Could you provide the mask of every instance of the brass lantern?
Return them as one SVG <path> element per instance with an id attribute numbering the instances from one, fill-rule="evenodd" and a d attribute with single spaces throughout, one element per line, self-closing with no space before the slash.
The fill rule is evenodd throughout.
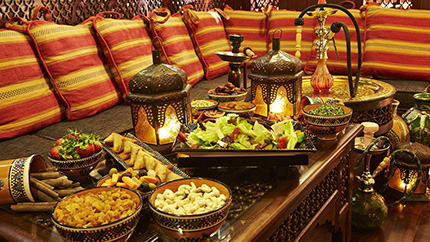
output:
<path id="1" fill-rule="evenodd" d="M 191 118 L 190 100 L 189 93 L 192 87 L 187 84 L 187 74 L 182 69 L 161 63 L 161 50 L 152 50 L 153 60 L 153 65 L 141 71 L 132 77 L 129 83 L 130 92 L 126 97 L 131 103 L 131 108 L 134 131 L 137 138 L 146 143 L 159 146 L 169 144 L 175 140 L 181 124 L 188 123 Z"/>
<path id="2" fill-rule="evenodd" d="M 302 94 L 302 78 L 303 74 L 302 67 L 302 63 L 300 59 L 281 50 L 280 49 L 280 38 L 274 38 L 276 31 L 273 34 L 273 44 L 272 51 L 257 59 L 251 63 L 249 77 L 251 81 L 251 95 L 252 101 L 256 106 L 255 113 L 263 116 L 268 117 L 270 113 L 281 114 L 288 116 L 296 116 L 298 113 L 299 101 Z"/>

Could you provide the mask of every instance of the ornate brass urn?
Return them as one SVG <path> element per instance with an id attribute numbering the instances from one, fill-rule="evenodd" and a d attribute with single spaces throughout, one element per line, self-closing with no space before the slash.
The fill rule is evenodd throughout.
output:
<path id="1" fill-rule="evenodd" d="M 187 74 L 182 69 L 161 63 L 161 50 L 153 50 L 153 65 L 141 71 L 131 78 L 129 84 L 130 92 L 127 96 L 127 100 L 131 101 L 131 108 L 134 131 L 137 138 L 146 143 L 159 146 L 172 143 L 175 139 L 181 124 L 187 123 L 191 118 L 190 98 L 189 93 L 192 87 L 187 84 Z"/>

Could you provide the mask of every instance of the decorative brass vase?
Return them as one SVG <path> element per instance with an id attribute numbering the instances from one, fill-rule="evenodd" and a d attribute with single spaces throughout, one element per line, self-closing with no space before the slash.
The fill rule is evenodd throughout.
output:
<path id="1" fill-rule="evenodd" d="M 408 126 L 404 120 L 397 113 L 397 109 L 400 103 L 399 101 L 394 99 L 392 103 L 393 113 L 393 125 L 386 135 L 391 141 L 394 147 L 397 144 L 410 141 L 409 131 Z"/>

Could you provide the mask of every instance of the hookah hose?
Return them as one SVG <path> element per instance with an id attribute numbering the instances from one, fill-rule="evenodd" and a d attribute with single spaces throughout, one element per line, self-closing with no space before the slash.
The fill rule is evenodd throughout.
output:
<path id="1" fill-rule="evenodd" d="M 339 22 L 333 22 L 331 26 L 331 32 L 336 33 L 340 32 L 341 27 L 344 31 L 346 44 L 347 52 L 347 63 L 348 79 L 348 83 L 352 83 L 349 85 L 350 93 L 351 97 L 354 97 L 356 93 L 356 89 L 355 91 L 354 88 L 351 84 L 353 83 L 352 76 L 351 56 L 351 44 L 349 31 L 345 23 Z M 357 73 L 360 73 L 360 70 L 358 68 Z M 359 74 L 357 78 L 358 80 L 359 76 Z M 354 85 L 357 86 L 357 83 Z M 361 61 L 361 57 L 359 57 L 360 59 Z M 354 95 L 351 94 L 355 93 L 354 94 Z"/>
<path id="2" fill-rule="evenodd" d="M 355 83 L 352 82 L 352 74 L 347 76 L 349 77 L 348 78 L 350 86 L 350 93 L 351 97 L 355 97 L 357 93 L 359 79 L 361 70 L 362 60 L 361 43 L 361 39 L 358 24 L 357 22 L 351 13 L 345 8 L 341 6 L 334 4 L 319 4 L 317 5 L 313 5 L 308 7 L 302 11 L 298 18 L 295 19 L 295 25 L 298 26 L 302 26 L 304 25 L 304 21 L 303 17 L 306 12 L 313 9 L 318 8 L 322 8 L 326 7 L 333 8 L 343 11 L 350 18 L 354 25 L 356 32 L 357 37 L 358 57 L 358 61 L 357 72 L 356 76 Z M 347 66 L 349 66 L 348 70 L 348 74 L 353 73 L 351 72 L 350 71 L 350 65 Z"/>

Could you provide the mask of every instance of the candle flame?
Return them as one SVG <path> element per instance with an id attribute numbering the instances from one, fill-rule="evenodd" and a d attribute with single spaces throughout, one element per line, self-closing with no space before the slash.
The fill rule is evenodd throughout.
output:
<path id="1" fill-rule="evenodd" d="M 176 112 L 166 112 L 164 125 L 160 128 L 159 128 L 158 132 L 161 144 L 170 143 L 172 143 L 175 139 L 177 135 L 180 128 L 181 123 L 179 121 L 175 113 Z"/>

